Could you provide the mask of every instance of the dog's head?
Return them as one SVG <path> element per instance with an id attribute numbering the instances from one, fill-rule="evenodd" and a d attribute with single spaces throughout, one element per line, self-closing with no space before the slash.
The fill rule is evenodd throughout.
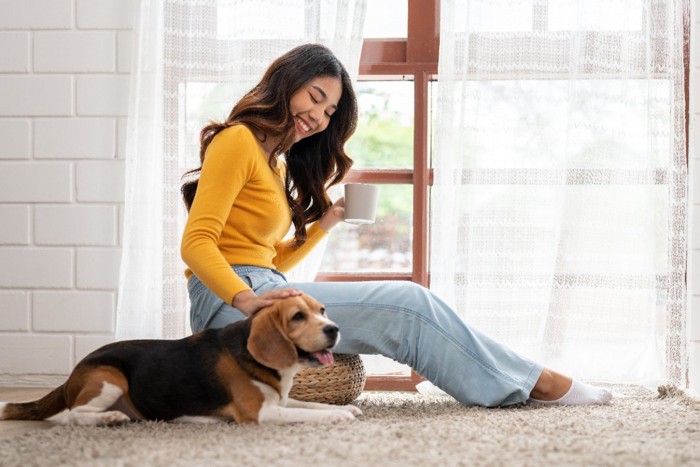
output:
<path id="1" fill-rule="evenodd" d="M 251 330 L 247 345 L 248 350 L 256 360 L 267 367 L 282 370 L 293 367 L 296 363 L 306 367 L 327 365 L 333 362 L 332 348 L 336 345 L 340 338 L 338 327 L 326 317 L 324 307 L 309 295 L 302 295 L 276 300 L 272 305 L 261 310 L 251 317 Z"/>

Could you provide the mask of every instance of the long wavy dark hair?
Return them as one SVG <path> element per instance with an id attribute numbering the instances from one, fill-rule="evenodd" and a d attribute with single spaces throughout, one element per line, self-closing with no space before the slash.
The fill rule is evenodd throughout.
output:
<path id="1" fill-rule="evenodd" d="M 200 135 L 200 163 L 204 161 L 207 148 L 215 136 L 224 129 L 236 124 L 244 124 L 256 134 L 281 139 L 270 155 L 270 165 L 274 166 L 278 158 L 284 153 L 287 166 L 286 193 L 295 229 L 295 243 L 300 246 L 306 239 L 306 225 L 319 219 L 332 204 L 327 192 L 328 188 L 340 182 L 352 166 L 353 161 L 345 152 L 344 145 L 354 132 L 357 124 L 357 102 L 350 78 L 344 66 L 327 47 L 316 44 L 307 44 L 292 49 L 274 61 L 269 67 L 258 84 L 237 102 L 224 122 L 212 122 L 203 128 Z M 316 77 L 333 77 L 341 80 L 342 92 L 338 106 L 325 130 L 294 143 L 294 122 L 289 106 L 292 95 Z M 185 181 L 180 189 L 188 212 L 194 200 L 199 179 Z M 186 172 L 182 178 L 190 178 L 199 174 L 201 170 L 201 163 L 199 168 Z"/>

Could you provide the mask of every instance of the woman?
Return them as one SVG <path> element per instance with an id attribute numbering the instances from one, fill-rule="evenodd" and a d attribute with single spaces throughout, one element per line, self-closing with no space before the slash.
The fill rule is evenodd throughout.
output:
<path id="1" fill-rule="evenodd" d="M 182 191 L 189 213 L 180 251 L 187 265 L 192 331 L 221 327 L 241 319 L 280 298 L 305 292 L 325 305 L 328 316 L 340 326 L 342 338 L 335 350 L 340 353 L 381 354 L 406 364 L 463 403 L 471 405 L 500 406 L 531 400 L 542 403 L 574 405 L 607 403 L 612 397 L 609 391 L 580 383 L 524 358 L 463 323 L 454 311 L 428 290 L 410 282 L 288 283 L 283 274 L 296 264 L 344 217 L 343 198 L 332 204 L 325 190 L 341 181 L 353 163 L 344 150 L 344 145 L 354 131 L 357 120 L 357 103 L 347 71 L 328 48 L 318 45 L 303 45 L 274 60 L 259 83 L 235 105 L 225 123 L 212 123 L 201 130 L 201 168 L 190 172 L 200 176 L 183 184 Z M 282 241 L 293 222 L 294 239 Z"/>

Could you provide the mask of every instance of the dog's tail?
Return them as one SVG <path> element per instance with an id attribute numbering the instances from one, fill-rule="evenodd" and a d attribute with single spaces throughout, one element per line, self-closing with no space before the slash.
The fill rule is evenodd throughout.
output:
<path id="1" fill-rule="evenodd" d="M 0 420 L 43 420 L 48 418 L 63 411 L 67 406 L 64 395 L 64 384 L 52 391 L 41 399 L 31 402 L 19 403 L 0 403 Z"/>

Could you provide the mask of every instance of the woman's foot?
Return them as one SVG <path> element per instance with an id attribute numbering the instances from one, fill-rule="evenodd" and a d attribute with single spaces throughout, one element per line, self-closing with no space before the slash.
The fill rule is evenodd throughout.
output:
<path id="1" fill-rule="evenodd" d="M 609 390 L 589 385 L 570 378 L 548 369 L 545 369 L 536 384 L 531 393 L 528 402 L 545 405 L 588 405 L 607 404 L 612 398 L 612 394 Z"/>

